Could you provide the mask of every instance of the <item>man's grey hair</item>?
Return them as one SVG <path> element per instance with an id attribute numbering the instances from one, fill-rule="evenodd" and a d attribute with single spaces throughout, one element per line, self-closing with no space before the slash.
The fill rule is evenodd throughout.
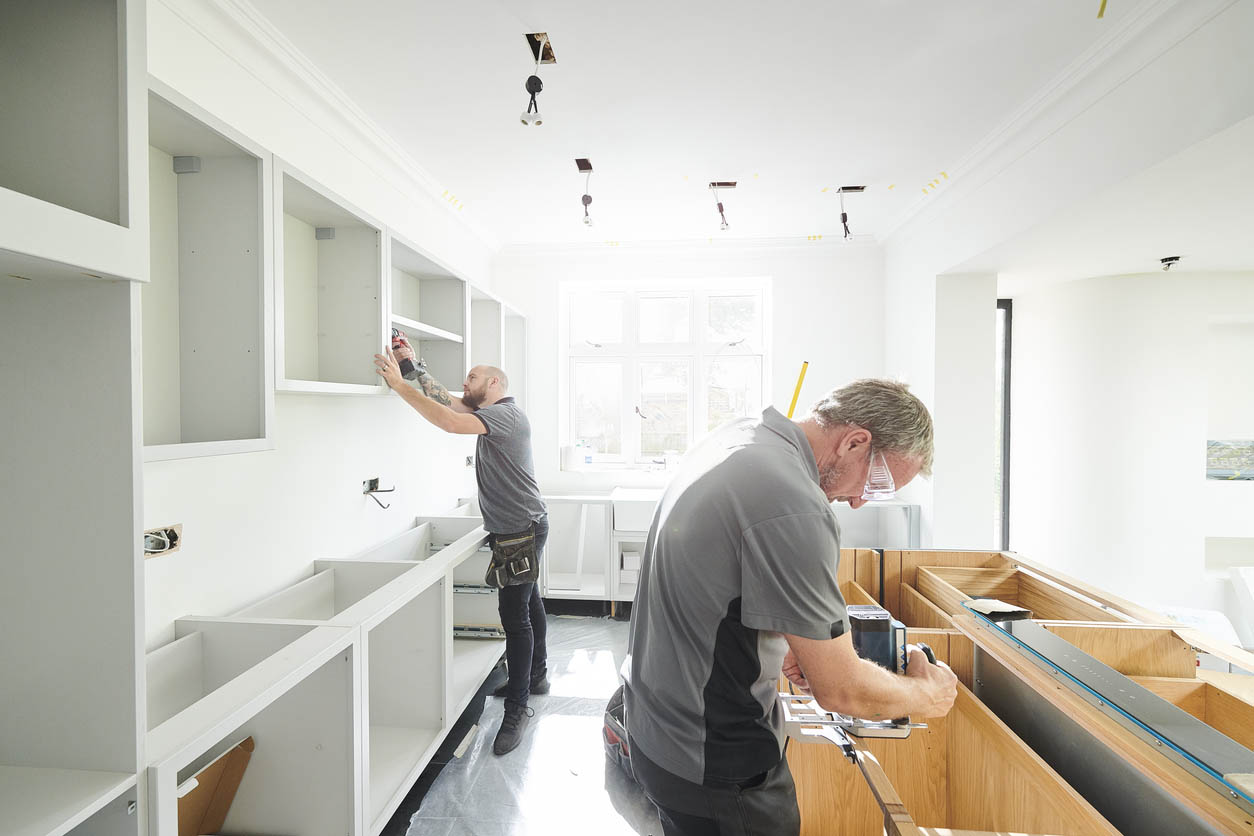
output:
<path id="1" fill-rule="evenodd" d="M 508 377 L 504 371 L 497 366 L 485 366 L 485 372 L 488 377 L 496 377 L 499 379 L 502 391 L 507 393 L 509 385 Z"/>
<path id="2" fill-rule="evenodd" d="M 821 427 L 830 428 L 839 425 L 855 425 L 870 432 L 874 450 L 921 462 L 919 471 L 926 476 L 931 475 L 934 451 L 934 431 L 932 417 L 924 404 L 910 392 L 906 384 L 884 379 L 862 379 L 832 391 L 811 408 L 811 415 Z"/>

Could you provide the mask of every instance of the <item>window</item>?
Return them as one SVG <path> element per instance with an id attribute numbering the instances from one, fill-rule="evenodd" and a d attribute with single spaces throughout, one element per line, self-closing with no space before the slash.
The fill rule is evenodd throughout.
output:
<path id="1" fill-rule="evenodd" d="M 577 284 L 562 287 L 563 359 L 566 398 L 565 443 L 585 447 L 595 463 L 622 466 L 646 465 L 686 451 L 708 431 L 734 419 L 760 413 L 764 400 L 767 289 L 764 282 L 739 282 L 679 289 L 627 289 Z"/>

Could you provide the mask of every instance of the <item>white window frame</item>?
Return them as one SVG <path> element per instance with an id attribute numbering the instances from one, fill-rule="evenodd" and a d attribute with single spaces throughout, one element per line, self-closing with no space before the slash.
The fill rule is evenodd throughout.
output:
<path id="1" fill-rule="evenodd" d="M 559 287 L 559 385 L 560 411 L 559 436 L 563 445 L 575 444 L 576 408 L 572 391 L 576 364 L 582 361 L 621 362 L 625 381 L 620 419 L 622 452 L 618 454 L 596 453 L 592 462 L 596 469 L 647 469 L 660 463 L 659 459 L 641 452 L 641 436 L 636 408 L 641 404 L 641 362 L 651 360 L 687 360 L 689 364 L 689 412 L 688 429 L 689 449 L 709 431 L 704 428 L 709 409 L 704 373 L 709 361 L 716 356 L 743 356 L 759 358 L 761 366 L 760 405 L 768 403 L 771 366 L 769 357 L 771 312 L 770 280 L 765 278 L 699 281 L 662 281 L 642 283 L 608 282 L 563 282 Z M 572 345 L 571 324 L 572 298 L 577 295 L 622 292 L 625 297 L 623 342 L 611 345 Z M 759 303 L 761 345 L 736 345 L 707 341 L 705 332 L 710 296 L 757 296 Z M 640 343 L 639 338 L 639 302 L 640 298 L 686 296 L 690 299 L 688 343 Z"/>

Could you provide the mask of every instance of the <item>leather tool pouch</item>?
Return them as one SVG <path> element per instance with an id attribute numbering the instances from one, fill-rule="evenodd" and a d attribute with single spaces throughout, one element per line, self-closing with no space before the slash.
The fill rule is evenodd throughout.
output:
<path id="1" fill-rule="evenodd" d="M 535 528 L 534 523 L 528 530 L 515 534 L 491 535 L 491 558 L 485 577 L 485 584 L 499 589 L 508 586 L 537 582 L 539 573 L 539 563 L 536 548 Z"/>

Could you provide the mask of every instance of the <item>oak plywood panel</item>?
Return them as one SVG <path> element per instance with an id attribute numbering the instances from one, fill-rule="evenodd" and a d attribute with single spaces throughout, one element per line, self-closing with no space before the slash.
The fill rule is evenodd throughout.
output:
<path id="1" fill-rule="evenodd" d="M 900 600 L 899 619 L 909 627 L 916 627 L 938 629 L 952 628 L 952 623 L 947 613 L 912 587 L 903 585 L 899 588 Z"/>
<path id="2" fill-rule="evenodd" d="M 1170 629 L 1120 624 L 1073 624 L 1044 621 L 1043 626 L 1083 651 L 1127 676 L 1171 677 L 1189 679 L 1194 678 L 1197 670 L 1196 652 Z"/>
<path id="3" fill-rule="evenodd" d="M 950 754 L 949 773 L 949 820 L 943 824 L 974 830 L 996 830 L 1043 834 L 1114 834 L 1118 833 L 1090 805 L 968 690 L 962 687 L 948 721 Z"/>

